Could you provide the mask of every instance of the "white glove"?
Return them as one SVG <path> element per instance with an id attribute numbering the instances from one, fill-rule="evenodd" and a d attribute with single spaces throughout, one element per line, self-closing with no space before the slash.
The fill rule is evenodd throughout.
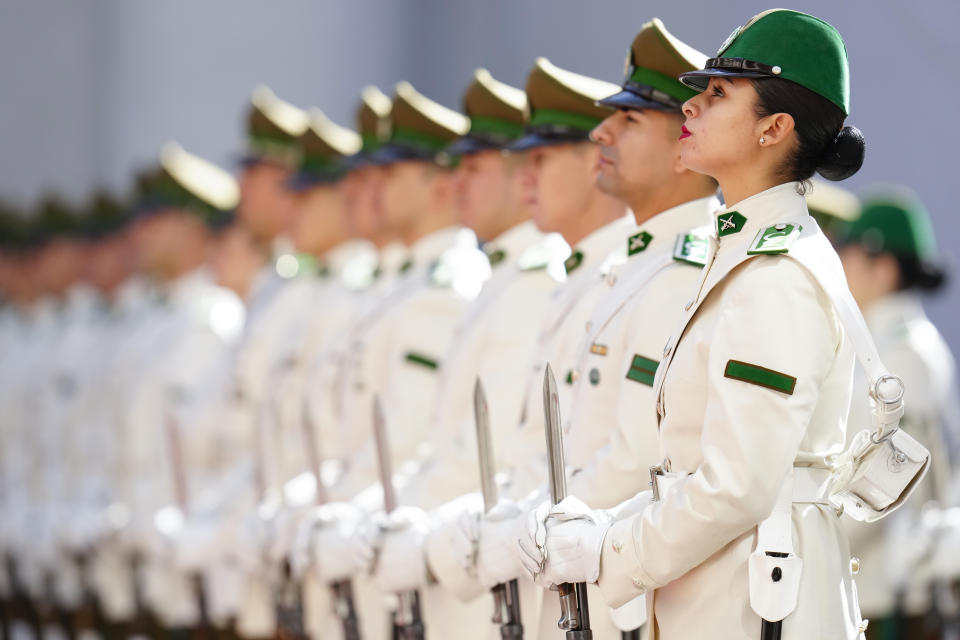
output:
<path id="1" fill-rule="evenodd" d="M 448 523 L 442 526 L 449 531 L 448 544 L 452 547 L 451 551 L 461 569 L 471 576 L 476 576 L 476 565 L 481 514 L 474 510 L 465 510 L 457 517 L 455 522 Z"/>
<path id="2" fill-rule="evenodd" d="M 517 503 L 508 499 L 501 499 L 481 520 L 479 526 L 479 538 L 477 556 L 477 576 L 479 582 L 488 589 L 524 575 L 524 567 L 518 542 L 526 533 L 524 513 Z"/>
<path id="3" fill-rule="evenodd" d="M 315 529 L 310 543 L 315 573 L 320 580 L 327 583 L 338 582 L 349 578 L 355 574 L 368 574 L 375 558 L 375 549 L 380 529 L 370 521 L 362 511 L 350 503 L 329 503 L 315 510 Z"/>
<path id="4" fill-rule="evenodd" d="M 576 497 L 569 496 L 552 508 L 546 523 L 547 531 L 545 549 L 546 562 L 538 580 L 544 586 L 566 583 L 595 583 L 599 577 L 600 559 L 604 537 L 613 519 L 607 511 L 591 509 Z"/>
<path id="5" fill-rule="evenodd" d="M 414 507 L 401 507 L 392 512 L 382 524 L 383 536 L 376 564 L 375 579 L 380 589 L 386 593 L 397 593 L 416 589 L 427 584 L 427 565 L 425 551 L 425 541 L 432 528 L 429 516 L 421 509 Z"/>
<path id="6" fill-rule="evenodd" d="M 599 575 L 599 564 L 603 539 L 613 519 L 607 511 L 592 510 L 577 498 L 570 496 L 551 508 L 548 502 L 544 502 L 525 516 L 526 529 L 520 539 L 521 561 L 530 577 L 545 587 L 566 582 L 595 582 Z"/>
<path id="7" fill-rule="evenodd" d="M 521 535 L 518 541 L 520 550 L 520 561 L 529 577 L 534 580 L 539 576 L 543 569 L 546 561 L 546 554 L 545 547 L 547 534 L 546 521 L 549 515 L 551 506 L 549 501 L 543 501 L 539 505 L 522 516 L 524 527 L 521 531 Z"/>

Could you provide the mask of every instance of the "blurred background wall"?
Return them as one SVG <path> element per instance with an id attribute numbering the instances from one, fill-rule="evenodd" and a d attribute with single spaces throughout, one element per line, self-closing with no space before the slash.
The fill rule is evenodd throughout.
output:
<path id="1" fill-rule="evenodd" d="M 628 46 L 642 22 L 656 15 L 680 38 L 711 55 L 734 28 L 772 4 L 759 0 L 287 0 L 1 0 L 0 19 L 0 197 L 27 205 L 49 190 L 80 199 L 98 185 L 125 190 L 135 169 L 149 163 L 165 140 L 176 139 L 188 149 L 228 166 L 242 144 L 242 116 L 247 98 L 256 84 L 267 83 L 282 97 L 301 106 L 317 105 L 342 124 L 350 124 L 359 89 L 372 82 L 387 91 L 400 79 L 410 80 L 422 92 L 450 106 L 459 106 L 460 95 L 476 66 L 486 66 L 497 78 L 521 87 L 534 58 L 543 54 L 560 66 L 619 83 Z M 898 181 L 916 188 L 932 212 L 942 250 L 951 256 L 960 238 L 960 221 L 955 214 L 960 145 L 960 72 L 954 51 L 960 8 L 958 0 L 797 0 L 787 6 L 823 17 L 837 26 L 847 41 L 852 73 L 852 114 L 849 121 L 864 130 L 869 148 L 864 169 L 844 185 L 860 193 L 877 182 Z M 946 295 L 931 301 L 928 308 L 955 350 L 960 350 L 960 287 L 951 284 Z"/>

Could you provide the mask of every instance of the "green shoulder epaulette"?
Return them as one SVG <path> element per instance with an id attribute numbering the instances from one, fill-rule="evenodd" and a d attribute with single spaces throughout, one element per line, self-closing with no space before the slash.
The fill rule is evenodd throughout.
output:
<path id="1" fill-rule="evenodd" d="M 673 256 L 674 260 L 694 265 L 701 267 L 705 266 L 709 250 L 709 242 L 707 237 L 689 232 L 678 234 L 675 244 Z"/>
<path id="2" fill-rule="evenodd" d="M 780 223 L 760 230 L 757 234 L 747 251 L 748 255 L 771 254 L 780 254 L 787 253 L 802 231 L 802 226 L 798 224 Z"/>

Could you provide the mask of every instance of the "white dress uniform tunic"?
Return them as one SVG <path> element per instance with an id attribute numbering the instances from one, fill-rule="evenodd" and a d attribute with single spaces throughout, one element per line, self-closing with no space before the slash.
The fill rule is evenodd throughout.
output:
<path id="1" fill-rule="evenodd" d="M 762 255 L 743 261 L 752 244 L 785 222 L 803 227 L 799 243 L 814 243 L 839 280 L 843 278 L 842 266 L 811 217 L 793 182 L 766 190 L 716 214 L 716 234 L 700 286 L 685 309 L 681 329 L 668 341 L 655 383 L 658 396 L 661 456 L 675 483 L 644 511 L 616 522 L 607 533 L 602 550 L 599 585 L 610 605 L 617 606 L 649 590 L 650 638 L 758 638 L 762 622 L 750 607 L 748 560 L 757 540 L 757 525 L 770 515 L 786 477 L 793 473 L 793 546 L 803 563 L 797 606 L 783 622 L 783 638 L 857 638 L 861 622 L 851 573 L 848 545 L 835 509 L 826 502 L 827 458 L 843 450 L 854 355 L 828 296 L 800 263 L 781 255 Z"/>

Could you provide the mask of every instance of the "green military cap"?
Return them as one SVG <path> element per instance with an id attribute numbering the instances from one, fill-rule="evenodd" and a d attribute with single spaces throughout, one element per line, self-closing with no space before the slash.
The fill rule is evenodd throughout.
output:
<path id="1" fill-rule="evenodd" d="M 509 148 L 515 151 L 521 151 L 540 146 L 588 140 L 591 130 L 611 113 L 609 108 L 597 104 L 598 100 L 610 96 L 619 89 L 616 85 L 559 68 L 545 58 L 537 58 L 534 68 L 527 77 L 526 89 L 531 113 L 525 135 Z"/>
<path id="2" fill-rule="evenodd" d="M 361 136 L 353 131 L 335 124 L 319 109 L 312 109 L 309 113 L 309 126 L 300 138 L 301 160 L 298 172 L 290 179 L 290 187 L 298 191 L 307 189 L 318 184 L 329 183 L 339 180 L 347 171 L 344 159 L 359 152 L 362 145 Z"/>
<path id="3" fill-rule="evenodd" d="M 845 115 L 849 115 L 849 71 L 845 45 L 838 31 L 825 21 L 810 15 L 786 9 L 772 9 L 756 15 L 743 26 L 736 29 L 722 45 L 716 57 L 709 59 L 701 70 L 685 73 L 679 79 L 699 92 L 705 89 L 711 77 L 782 78 L 800 85 L 830 101 L 841 109 Z"/>
<path id="4" fill-rule="evenodd" d="M 372 154 L 389 140 L 391 127 L 390 116 L 392 108 L 392 100 L 378 88 L 374 86 L 366 86 L 361 93 L 361 99 L 356 109 L 355 115 L 357 130 L 361 137 L 362 145 L 360 151 L 344 161 L 348 168 L 352 169 L 372 164 Z"/>
<path id="5" fill-rule="evenodd" d="M 254 164 L 262 162 L 271 162 L 292 168 L 296 168 L 300 160 L 297 140 L 304 132 L 308 125 L 308 117 L 305 111 L 279 98 L 267 87 L 261 86 L 256 89 L 252 95 L 247 116 L 247 152 L 242 160 L 244 164 Z"/>
<path id="6" fill-rule="evenodd" d="M 48 194 L 39 201 L 31 218 L 29 234 L 29 240 L 31 244 L 40 244 L 58 238 L 77 238 L 83 236 L 83 219 L 78 210 L 58 194 Z"/>
<path id="7" fill-rule="evenodd" d="M 929 214 L 918 196 L 906 188 L 890 186 L 875 192 L 864 200 L 860 215 L 850 224 L 841 238 L 841 244 L 859 244 L 872 253 L 890 253 L 900 256 L 935 262 L 938 256 L 932 224 Z"/>
<path id="8" fill-rule="evenodd" d="M 469 123 L 466 117 L 422 95 L 408 82 L 401 82 L 396 87 L 391 114 L 391 134 L 389 140 L 373 154 L 373 160 L 378 163 L 385 164 L 406 160 L 416 160 L 443 163 L 449 158 L 443 151 L 452 141 L 466 134 L 469 128 Z"/>
<path id="9" fill-rule="evenodd" d="M 523 135 L 529 112 L 526 95 L 524 91 L 496 80 L 486 69 L 478 69 L 463 98 L 464 109 L 470 121 L 470 131 L 447 148 L 449 155 L 463 155 L 486 150 L 504 149 Z"/>
<path id="10" fill-rule="evenodd" d="M 699 69 L 704 66 L 707 56 L 679 40 L 668 31 L 658 17 L 643 25 L 635 38 L 628 53 L 625 75 L 621 91 L 598 102 L 614 108 L 641 109 L 651 109 L 679 112 L 684 102 L 694 96 L 697 92 L 682 83 L 678 78 L 683 73 Z"/>
<path id="11" fill-rule="evenodd" d="M 178 143 L 170 142 L 163 147 L 160 156 L 160 166 L 152 172 L 140 177 L 142 196 L 140 211 L 146 213 L 166 209 L 178 209 L 197 214 L 210 228 L 218 228 L 230 223 L 233 218 L 233 212 L 239 201 L 239 187 L 236 181 L 228 172 L 204 159 L 186 151 Z"/>
<path id="12" fill-rule="evenodd" d="M 26 212 L 8 202 L 0 201 L 0 251 L 9 252 L 15 252 L 27 248 L 30 229 L 30 223 Z"/>

